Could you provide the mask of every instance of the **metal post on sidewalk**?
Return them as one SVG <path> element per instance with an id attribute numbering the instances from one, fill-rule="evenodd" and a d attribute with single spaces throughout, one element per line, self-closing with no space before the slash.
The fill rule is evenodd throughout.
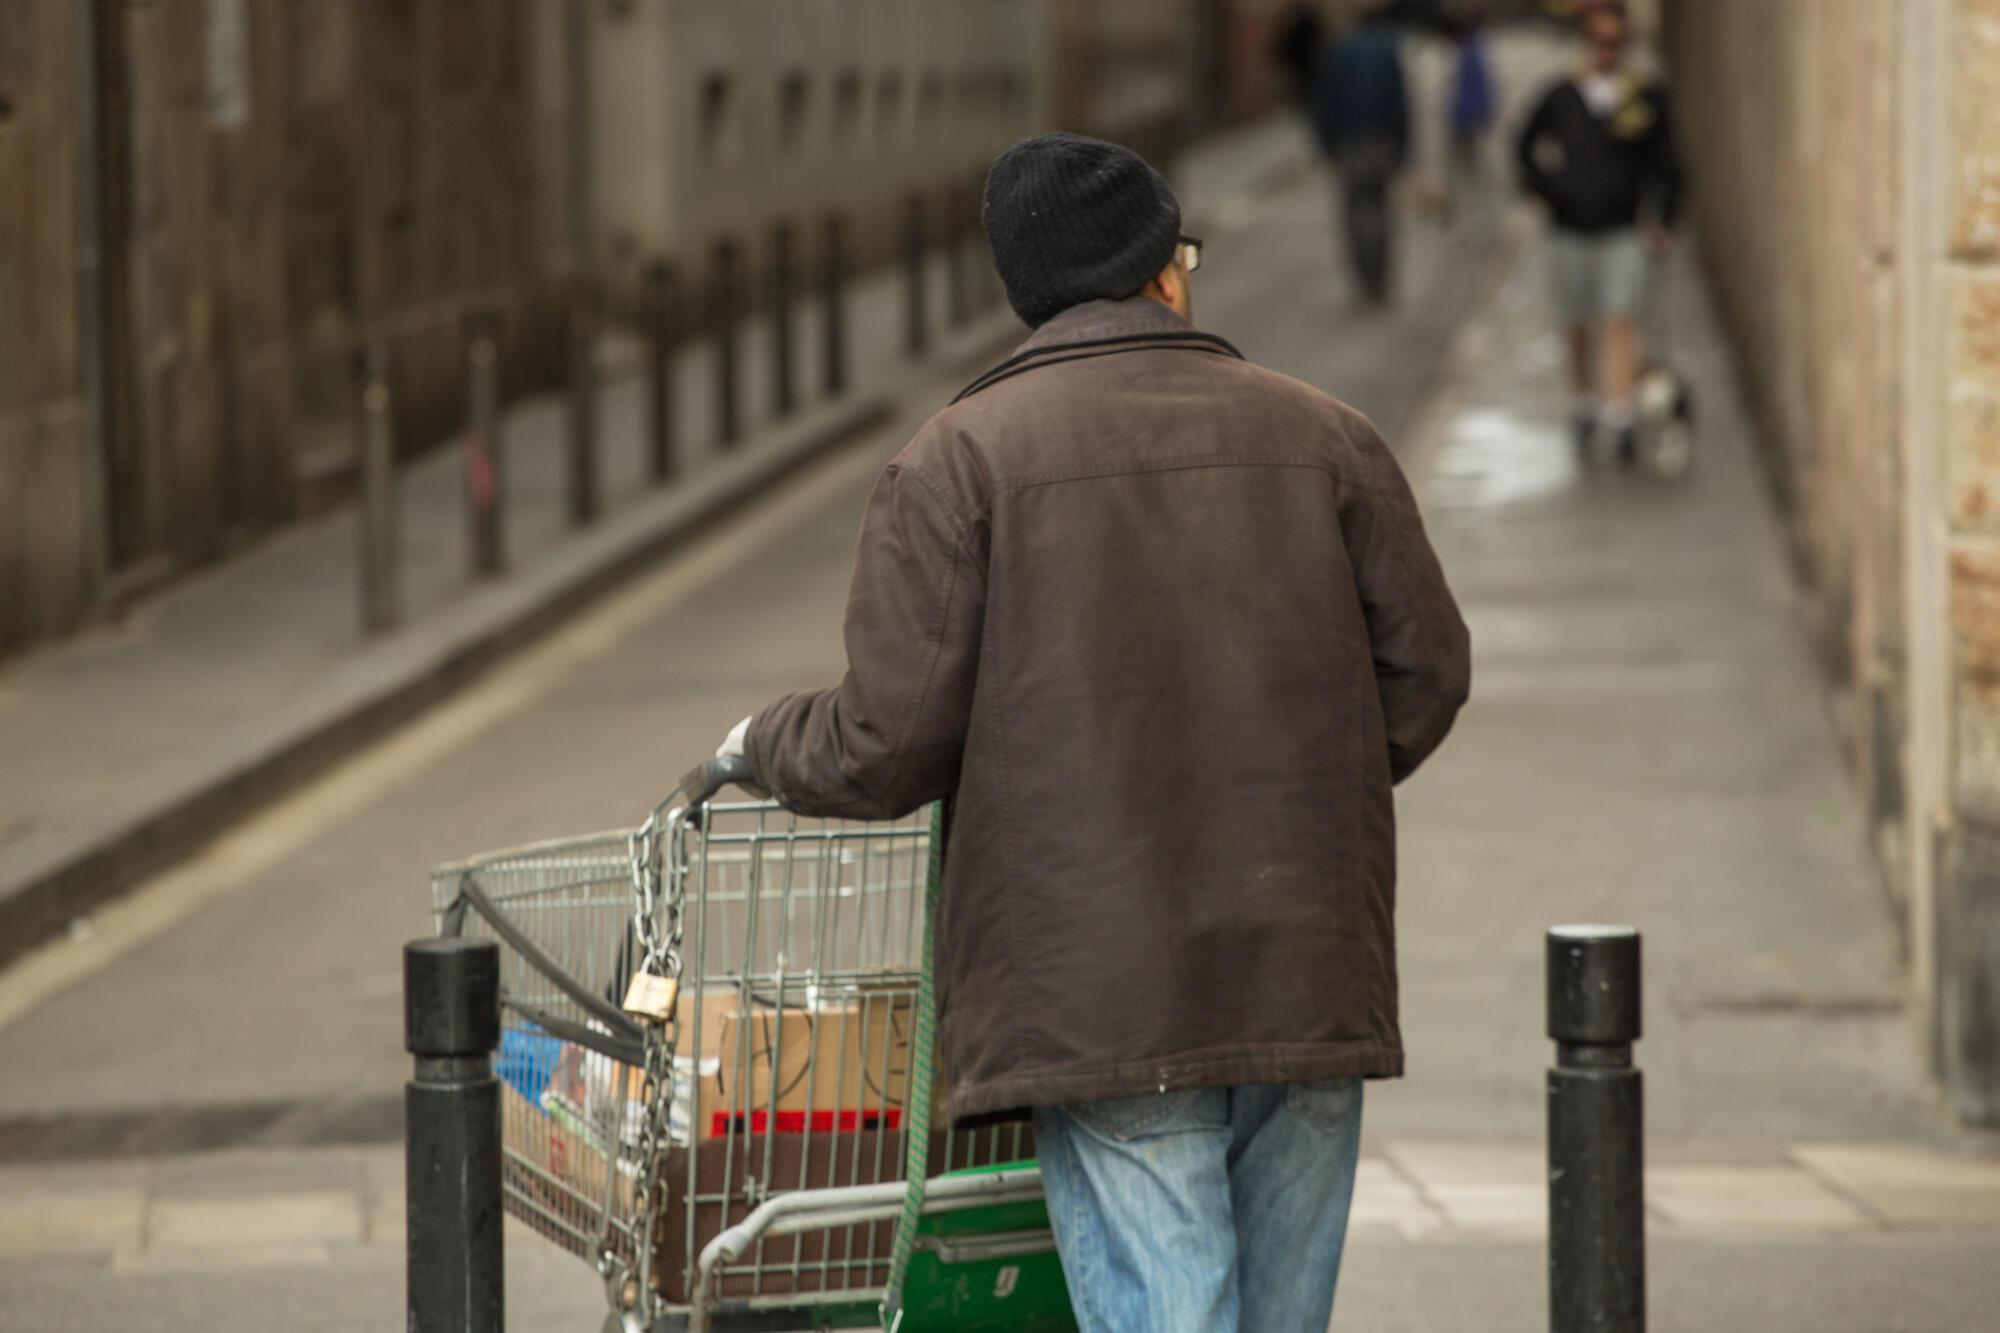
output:
<path id="1" fill-rule="evenodd" d="M 954 329 L 962 327 L 970 317 L 970 300 L 967 267 L 972 221 L 960 187 L 951 186 L 947 198 L 947 262 L 946 275 L 948 324 Z"/>
<path id="2" fill-rule="evenodd" d="M 1643 1159 L 1643 1078 L 1634 1064 L 1632 1044 L 1641 1034 L 1640 936 L 1635 928 L 1617 925 L 1569 925 L 1550 928 L 1546 940 L 1547 1033 L 1557 1044 L 1556 1064 L 1548 1072 L 1549 1269 L 1551 1333 L 1643 1333 L 1646 1315 Z"/>
<path id="3" fill-rule="evenodd" d="M 499 344 L 495 318 L 491 312 L 475 312 L 466 321 L 468 420 L 464 454 L 470 570 L 476 576 L 492 577 L 504 572 L 504 469 L 499 412 L 500 395 Z"/>
<path id="4" fill-rule="evenodd" d="M 677 467 L 674 394 L 674 359 L 677 329 L 677 302 L 671 266 L 663 260 L 649 266 L 645 280 L 645 314 L 648 339 L 647 382 L 649 409 L 649 450 L 651 475 L 656 482 L 666 482 L 674 477 Z"/>
<path id="5" fill-rule="evenodd" d="M 922 195 L 911 195 L 907 205 L 905 228 L 906 299 L 905 324 L 905 353 L 912 357 L 922 357 L 929 342 L 925 213 Z"/>
<path id="6" fill-rule="evenodd" d="M 379 340 L 367 344 L 360 357 L 359 466 L 359 494 L 356 519 L 360 582 L 360 621 L 364 633 L 377 633 L 394 627 L 400 619 L 399 558 L 394 434 L 390 388 L 390 357 L 387 343 Z"/>
<path id="7" fill-rule="evenodd" d="M 717 443 L 725 449 L 736 444 L 739 432 L 738 402 L 737 289 L 737 250 L 732 242 L 724 240 L 716 243 L 712 251 L 709 290 L 709 325 L 714 344 L 714 367 L 715 429 Z"/>
<path id="8" fill-rule="evenodd" d="M 829 398 L 842 392 L 846 384 L 846 359 L 844 281 L 844 240 L 841 218 L 830 213 L 823 221 L 821 261 L 823 352 L 823 391 Z"/>
<path id="9" fill-rule="evenodd" d="M 413 940 L 404 949 L 405 1048 L 414 1056 L 414 1076 L 406 1088 L 407 1329 L 412 1333 L 489 1333 L 504 1328 L 500 1094 L 491 1059 L 500 1037 L 498 946 L 492 941 L 459 937 Z"/>
<path id="10" fill-rule="evenodd" d="M 566 488 L 568 516 L 575 526 L 592 524 L 598 514 L 597 417 L 597 376 L 595 370 L 597 318 L 594 284 L 580 275 L 571 282 L 567 303 L 567 459 Z"/>
<path id="11" fill-rule="evenodd" d="M 796 398 L 795 371 L 794 284 L 791 224 L 781 222 L 774 227 L 771 237 L 770 269 L 772 381 L 772 410 L 781 419 L 794 409 Z"/>

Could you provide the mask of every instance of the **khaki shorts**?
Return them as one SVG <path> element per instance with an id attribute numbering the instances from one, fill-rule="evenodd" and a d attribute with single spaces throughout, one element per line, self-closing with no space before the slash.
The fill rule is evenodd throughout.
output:
<path id="1" fill-rule="evenodd" d="M 1612 314 L 1638 318 L 1646 299 L 1651 276 L 1651 261 L 1635 228 L 1592 234 L 1555 230 L 1549 232 L 1546 249 L 1548 278 L 1555 306 L 1566 325 L 1590 324 Z"/>

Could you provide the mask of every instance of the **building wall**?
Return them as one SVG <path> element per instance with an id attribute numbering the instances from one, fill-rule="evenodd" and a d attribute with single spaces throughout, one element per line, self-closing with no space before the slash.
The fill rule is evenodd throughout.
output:
<path id="1" fill-rule="evenodd" d="M 344 493 L 353 460 L 353 364 L 361 340 L 386 338 L 396 355 L 399 422 L 405 442 L 427 442 L 451 427 L 460 400 L 460 319 L 475 303 L 500 306 L 523 328 L 541 285 L 523 22 L 529 0 L 170 0 L 138 6 L 113 0 L 0 0 L 0 215 L 0 340 L 0 410 L 0 651 L 74 627 L 93 606 L 114 603 Z M 101 445 L 88 438 L 77 214 L 86 203 L 98 210 L 103 428 Z M 91 60 L 80 74 L 74 42 L 79 9 L 96 22 Z M 97 152 L 79 134 L 85 105 L 95 112 Z"/>
<path id="2" fill-rule="evenodd" d="M 699 271 L 719 243 L 730 242 L 742 261 L 761 272 L 776 228 L 788 226 L 800 261 L 817 248 L 820 224 L 831 214 L 843 222 L 849 263 L 886 260 L 900 243 L 913 199 L 924 206 L 928 231 L 970 224 L 968 201 L 994 154 L 1038 125 L 1037 77 L 1042 68 L 1040 16 L 1034 0 L 853 0 L 803 7 L 786 0 L 693 0 L 666 6 L 635 2 L 590 9 L 591 152 L 589 229 L 600 274 L 615 293 L 632 294 L 648 261 L 664 258 Z"/>
<path id="3" fill-rule="evenodd" d="M 0 654 L 60 633 L 299 515 L 343 501 L 353 488 L 357 351 L 370 342 L 390 347 L 398 444 L 408 453 L 439 444 L 462 419 L 465 318 L 491 310 L 502 319 L 507 393 L 549 388 L 564 374 L 564 302 L 578 289 L 605 292 L 613 320 L 630 313 L 648 263 L 666 258 L 700 284 L 726 241 L 744 301 L 765 295 L 781 245 L 803 290 L 832 215 L 840 217 L 843 261 L 854 268 L 901 254 L 916 210 L 929 237 L 976 225 L 977 193 L 991 156 L 1021 135 L 1051 124 L 1124 140 L 1159 157 L 1186 126 L 1196 89 L 1194 0 L 449 0 L 0 0 Z M 102 297 L 85 302 L 77 219 L 94 207 Z M 73 45 L 79 13 L 96 23 L 81 74 Z M 80 136 L 87 107 L 100 127 L 94 153 Z M 102 392 L 87 391 L 91 366 L 104 368 Z"/>
<path id="4" fill-rule="evenodd" d="M 2000 109 L 2000 0 L 1666 0 L 1666 34 L 1701 246 L 1745 370 L 1797 566 L 1810 592 L 1815 640 L 1840 693 L 1843 736 L 1889 882 L 1908 923 L 1914 981 L 1938 1067 L 1963 1115 L 2000 1120 Z"/>
<path id="5" fill-rule="evenodd" d="M 71 155 L 75 131 L 68 0 L 0 0 L 0 646 L 67 630 L 77 622 L 85 605 L 87 566 L 83 537 L 87 479 L 82 471 L 84 418 L 76 323 L 75 282 L 77 265 Z"/>

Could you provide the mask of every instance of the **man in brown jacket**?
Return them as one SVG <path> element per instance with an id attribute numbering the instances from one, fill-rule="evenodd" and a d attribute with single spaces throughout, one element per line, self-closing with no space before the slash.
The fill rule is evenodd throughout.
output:
<path id="1" fill-rule="evenodd" d="M 1249 364 L 1224 340 L 1191 327 L 1189 277 L 1199 258 L 1167 182 L 1127 149 L 1073 135 L 1042 135 L 1002 153 L 987 180 L 983 219 L 1010 302 L 1036 333 L 933 418 L 883 473 L 864 514 L 846 617 L 847 677 L 836 687 L 787 695 L 738 726 L 724 750 L 745 753 L 759 782 L 800 813 L 887 819 L 948 797 L 953 818 L 938 935 L 940 1045 L 954 1119 L 1032 1111 L 1053 1223 L 1082 1328 L 1088 1331 L 1323 1333 L 1330 1314 L 1358 1147 L 1361 1079 L 1401 1074 L 1394 939 L 1394 786 L 1438 746 L 1468 694 L 1469 640 L 1397 463 L 1366 418 L 1316 389 Z"/>

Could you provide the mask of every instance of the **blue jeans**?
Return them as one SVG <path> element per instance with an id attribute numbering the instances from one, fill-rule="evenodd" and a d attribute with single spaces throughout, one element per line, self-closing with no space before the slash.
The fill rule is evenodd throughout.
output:
<path id="1" fill-rule="evenodd" d="M 1307 1084 L 1209 1088 L 1036 1109 L 1036 1141 L 1051 1220 L 1081 1333 L 1325 1333 L 1330 1319 L 1355 1177 L 1361 1121 L 1361 1080 L 1345 1078 Z"/>

